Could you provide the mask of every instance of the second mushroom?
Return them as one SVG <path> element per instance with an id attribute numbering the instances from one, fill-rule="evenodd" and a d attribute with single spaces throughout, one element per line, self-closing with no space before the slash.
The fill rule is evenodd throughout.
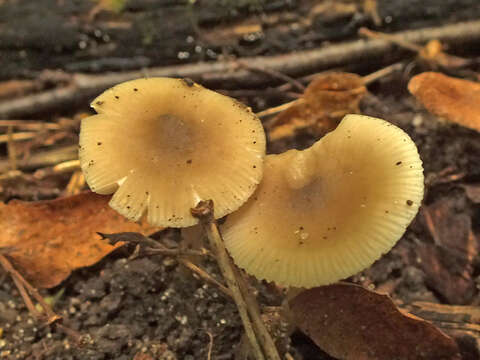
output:
<path id="1" fill-rule="evenodd" d="M 303 151 L 291 150 L 279 155 L 268 155 L 265 160 L 263 181 L 248 202 L 236 212 L 229 216 L 222 229 L 227 248 L 238 266 L 260 279 L 264 279 L 288 286 L 310 287 L 328 284 L 350 276 L 368 267 L 385 252 L 389 251 L 404 232 L 416 214 L 423 197 L 423 168 L 416 146 L 407 134 L 397 127 L 383 120 L 359 115 L 347 115 L 336 129 L 325 136 L 311 147 Z"/>

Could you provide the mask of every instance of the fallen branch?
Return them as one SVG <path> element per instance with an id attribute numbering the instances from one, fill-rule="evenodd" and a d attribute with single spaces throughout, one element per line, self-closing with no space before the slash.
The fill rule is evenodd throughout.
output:
<path id="1" fill-rule="evenodd" d="M 181 77 L 188 77 L 209 87 L 224 87 L 228 84 L 230 88 L 238 88 L 244 86 L 256 86 L 270 79 L 266 74 L 253 73 L 245 69 L 238 69 L 238 60 L 221 62 L 203 63 L 154 68 L 138 71 L 115 73 L 104 75 L 91 75 L 77 74 L 72 77 L 72 82 L 69 86 L 46 91 L 18 99 L 0 102 L 0 118 L 12 118 L 28 116 L 70 106 L 76 102 L 83 101 L 118 83 L 137 78 L 158 76 Z M 254 67 L 266 69 L 292 77 L 306 74 L 354 62 L 360 62 L 392 52 L 396 48 L 391 42 L 380 39 L 373 39 L 367 40 L 362 39 L 316 49 L 296 52 L 277 56 L 248 58 L 248 64 Z M 478 41 L 480 37 L 480 21 L 472 21 L 448 25 L 396 33 L 396 37 L 410 43 L 422 43 L 435 39 L 448 43 L 462 44 Z"/>

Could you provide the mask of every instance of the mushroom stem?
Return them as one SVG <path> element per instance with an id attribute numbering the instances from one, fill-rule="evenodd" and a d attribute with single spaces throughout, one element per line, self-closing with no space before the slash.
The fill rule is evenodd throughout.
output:
<path id="1" fill-rule="evenodd" d="M 273 341 L 262 322 L 258 306 L 255 301 L 246 290 L 246 284 L 239 285 L 244 279 L 240 277 L 227 252 L 221 235 L 218 229 L 213 213 L 213 200 L 200 201 L 195 208 L 191 209 L 192 215 L 199 219 L 205 231 L 211 247 L 215 250 L 217 257 L 217 261 L 223 276 L 231 292 L 237 307 L 248 339 L 253 350 L 254 355 L 257 360 L 265 359 L 264 350 L 268 360 L 279 360 L 280 358 L 276 349 L 265 346 L 265 343 L 273 345 Z M 260 343 L 265 347 L 263 352 Z M 244 298 L 248 296 L 248 301 Z M 241 288 L 243 287 L 243 294 Z M 251 307 L 256 309 L 249 309 Z"/>

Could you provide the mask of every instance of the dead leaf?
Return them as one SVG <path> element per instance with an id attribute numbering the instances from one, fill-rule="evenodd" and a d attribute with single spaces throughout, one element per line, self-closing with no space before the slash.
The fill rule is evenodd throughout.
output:
<path id="1" fill-rule="evenodd" d="M 466 127 L 480 131 L 480 83 L 470 81 L 447 76 L 440 73 L 430 72 L 426 72 L 413 77 L 410 81 L 408 87 L 409 91 L 433 114 L 442 117 Z"/>
<path id="2" fill-rule="evenodd" d="M 332 356 L 344 360 L 380 360 L 391 359 L 414 360 L 449 360 L 460 359 L 457 344 L 450 338 L 430 323 L 409 315 L 403 315 L 387 295 L 382 295 L 352 284 L 336 284 L 314 288 L 303 292 L 290 301 L 290 305 L 296 324 L 305 333 L 320 347 Z"/>
<path id="3" fill-rule="evenodd" d="M 359 102 L 366 92 L 366 88 L 361 77 L 355 74 L 347 73 L 328 73 L 317 77 L 311 82 L 305 91 L 303 98 L 273 119 L 272 124 L 269 129 L 269 139 L 273 141 L 288 137 L 294 136 L 299 132 L 306 132 L 318 138 L 324 135 L 335 128 L 344 115 L 359 112 Z"/>
<path id="4" fill-rule="evenodd" d="M 465 184 L 461 186 L 465 189 L 465 192 L 469 200 L 476 204 L 480 204 L 480 184 Z"/>
<path id="5" fill-rule="evenodd" d="M 419 52 L 420 59 L 427 63 L 428 66 L 433 69 L 437 69 L 440 67 L 447 68 L 459 68 L 464 67 L 470 64 L 471 62 L 470 60 L 448 54 L 444 52 L 444 45 L 438 40 L 433 39 L 429 41 Z"/>
<path id="6" fill-rule="evenodd" d="M 56 286 L 70 274 L 72 270 L 94 264 L 100 260 L 118 246 L 112 246 L 101 240 L 101 236 L 96 232 L 152 232 L 160 230 L 145 224 L 138 224 L 129 221 L 108 206 L 109 197 L 87 192 L 78 195 L 52 200 L 36 202 L 11 201 L 7 204 L 0 204 L 0 247 L 15 248 L 8 253 L 17 269 L 36 286 L 46 288 Z"/>
<path id="7" fill-rule="evenodd" d="M 477 252 L 477 242 L 472 230 L 472 223 L 469 215 L 456 211 L 456 203 L 454 198 L 443 198 L 430 205 L 423 208 L 422 213 L 427 227 L 434 241 L 434 244 L 421 244 L 417 249 L 417 253 L 421 261 L 421 266 L 427 277 L 427 282 L 451 304 L 465 304 L 469 302 L 475 293 L 476 286 L 473 277 L 473 262 Z"/>

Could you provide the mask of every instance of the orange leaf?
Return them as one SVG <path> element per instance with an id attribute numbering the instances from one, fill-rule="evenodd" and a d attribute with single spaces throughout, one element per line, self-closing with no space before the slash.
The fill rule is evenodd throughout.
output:
<path id="1" fill-rule="evenodd" d="M 469 128 L 480 131 L 480 83 L 470 81 L 447 76 L 440 73 L 430 72 L 426 72 L 413 77 L 410 81 L 408 87 L 409 91 L 432 113 Z"/>
<path id="2" fill-rule="evenodd" d="M 382 295 L 352 284 L 334 284 L 304 291 L 290 301 L 290 305 L 296 325 L 320 347 L 335 358 L 347 360 L 380 360 L 391 359 L 414 360 L 455 360 L 460 359 L 456 343 L 432 324 L 418 318 L 402 314 L 387 295 Z"/>
<path id="3" fill-rule="evenodd" d="M 321 137 L 336 127 L 345 114 L 359 113 L 359 102 L 366 92 L 366 88 L 361 77 L 355 74 L 341 73 L 329 73 L 320 75 L 313 80 L 306 89 L 302 98 L 298 102 L 281 113 L 272 121 L 274 125 L 269 134 L 269 139 L 272 141 L 295 135 L 296 132 L 303 131 L 311 134 L 317 137 Z"/>
<path id="4" fill-rule="evenodd" d="M 118 246 L 112 246 L 101 240 L 97 232 L 152 232 L 158 230 L 147 225 L 130 222 L 108 206 L 109 197 L 99 195 L 89 192 L 77 195 L 53 200 L 34 202 L 12 201 L 7 204 L 0 204 L 0 247 L 13 248 L 8 254 L 19 271 L 37 286 L 47 288 L 58 285 L 63 280 L 75 269 L 96 263 Z"/>

